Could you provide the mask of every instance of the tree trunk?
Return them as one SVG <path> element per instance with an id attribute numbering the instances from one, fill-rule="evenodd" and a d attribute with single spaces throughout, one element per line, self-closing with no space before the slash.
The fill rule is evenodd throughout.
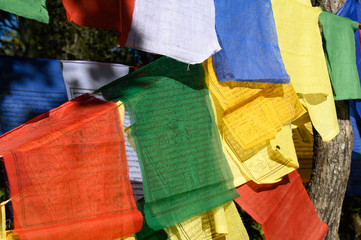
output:
<path id="1" fill-rule="evenodd" d="M 341 8 L 346 1 L 347 0 L 311 0 L 312 5 L 315 6 L 320 6 L 326 10 L 330 12 L 335 13 Z"/>
<path id="2" fill-rule="evenodd" d="M 329 231 L 324 239 L 339 239 L 338 232 L 340 222 L 342 206 L 350 171 L 351 157 L 353 139 L 353 135 L 351 123 L 349 119 L 349 114 L 348 101 L 336 101 L 336 108 L 340 130 L 340 132 L 334 139 L 327 143 L 323 142 L 320 135 L 314 130 L 314 147 L 313 168 L 308 192 L 310 197 L 321 220 L 329 225 Z"/>
<path id="3" fill-rule="evenodd" d="M 308 192 L 310 197 L 321 220 L 328 224 L 329 230 L 324 239 L 330 239 L 335 240 L 339 239 L 338 232 L 340 222 L 342 206 L 350 171 L 352 147 L 353 145 L 353 133 L 350 118 L 348 101 L 335 101 L 340 133 L 334 139 L 327 143 L 322 142 L 320 135 L 314 130 L 314 146 L 313 167 Z M 313 6 L 320 6 L 330 12 L 336 13 L 342 6 L 346 0 L 312 0 Z"/>

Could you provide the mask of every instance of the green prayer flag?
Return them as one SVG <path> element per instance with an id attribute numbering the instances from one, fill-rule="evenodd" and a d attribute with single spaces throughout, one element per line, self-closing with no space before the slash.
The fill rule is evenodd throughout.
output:
<path id="1" fill-rule="evenodd" d="M 46 6 L 46 0 L 0 0 L 0 9 L 9 12 L 23 17 L 32 19 L 45 23 L 49 23 L 49 17 L 48 12 Z"/>
<path id="2" fill-rule="evenodd" d="M 233 176 L 228 165 L 221 146 L 220 138 L 215 121 L 207 87 L 204 78 L 204 70 L 202 64 L 189 65 L 166 57 L 162 57 L 156 61 L 99 89 L 107 100 L 117 99 L 123 101 L 129 112 L 132 124 L 132 135 L 134 139 L 142 173 L 145 197 L 145 216 L 150 227 L 156 230 L 172 226 L 193 216 L 212 209 L 234 199 L 238 196 L 233 184 Z"/>
<path id="3" fill-rule="evenodd" d="M 335 100 L 361 99 L 361 87 L 356 62 L 356 55 L 354 31 L 358 28 L 358 23 L 347 18 L 338 16 L 332 13 L 324 11 L 320 14 L 319 19 L 322 25 L 324 40 L 325 40 L 324 47 L 326 60 L 331 81 Z"/>

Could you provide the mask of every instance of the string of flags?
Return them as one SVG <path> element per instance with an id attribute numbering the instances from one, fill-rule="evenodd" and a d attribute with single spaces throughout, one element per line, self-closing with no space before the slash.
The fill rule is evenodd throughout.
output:
<path id="1" fill-rule="evenodd" d="M 350 179 L 347 192 L 360 194 L 361 174 L 361 140 L 358 126 L 361 121 L 361 96 L 360 3 L 355 0 L 348 0 L 336 15 L 311 5 L 310 0 L 226 1 L 216 0 L 179 2 L 174 0 L 159 1 L 85 1 L 63 0 L 68 20 L 80 25 L 119 31 L 118 44 L 165 56 L 131 73 L 128 66 L 117 64 L 62 60 L 34 59 L 0 56 L 0 152 L 5 171 L 3 180 L 8 188 L 6 205 L 11 211 L 7 218 L 14 222 L 15 232 L 23 239 L 219 239 L 249 239 L 236 205 L 244 210 L 262 226 L 266 239 L 323 239 L 329 227 L 320 220 L 307 194 L 297 170 L 299 166 L 297 147 L 292 131 L 302 135 L 310 135 L 310 121 L 326 143 L 339 133 L 334 100 L 350 100 L 350 116 L 355 135 Z M 43 0 L 33 1 L 16 0 L 12 5 L 0 0 L 0 9 L 46 23 L 50 20 Z M 0 234 L 3 239 L 5 230 L 3 225 Z M 321 38 L 318 22 L 322 24 Z"/>

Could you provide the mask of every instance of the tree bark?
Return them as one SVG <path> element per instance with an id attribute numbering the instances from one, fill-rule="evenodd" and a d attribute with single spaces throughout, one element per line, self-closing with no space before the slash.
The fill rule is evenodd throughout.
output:
<path id="1" fill-rule="evenodd" d="M 347 0 L 311 0 L 312 5 L 315 6 L 320 6 L 326 10 L 330 12 L 335 13 L 341 8 L 346 1 Z"/>
<path id="2" fill-rule="evenodd" d="M 310 197 L 321 220 L 329 225 L 329 230 L 324 239 L 339 239 L 338 232 L 340 222 L 342 206 L 350 171 L 352 146 L 353 142 L 353 135 L 351 123 L 349 119 L 349 114 L 348 101 L 336 101 L 336 108 L 340 130 L 340 133 L 332 140 L 326 143 L 322 141 L 321 137 L 314 129 L 314 146 L 313 167 L 308 192 Z"/>
<path id="3" fill-rule="evenodd" d="M 353 142 L 353 133 L 350 118 L 348 101 L 335 101 L 340 133 L 330 142 L 324 143 L 318 133 L 314 129 L 314 146 L 313 167 L 308 192 L 310 197 L 321 220 L 328 224 L 329 230 L 324 239 L 330 239 L 335 240 L 339 239 L 338 232 L 340 222 L 342 206 L 345 194 L 347 183 L 349 177 L 351 162 L 351 157 Z M 346 0 L 312 0 L 313 6 L 320 6 L 330 12 L 336 13 L 342 6 Z"/>

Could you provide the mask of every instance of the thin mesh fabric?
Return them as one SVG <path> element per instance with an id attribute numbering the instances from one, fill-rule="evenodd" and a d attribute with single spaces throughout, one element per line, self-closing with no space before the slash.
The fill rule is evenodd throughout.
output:
<path id="1" fill-rule="evenodd" d="M 137 153 L 140 163 L 143 181 L 145 198 L 145 216 L 150 227 L 156 230 L 169 227 L 185 220 L 190 217 L 217 207 L 237 197 L 233 184 L 233 177 L 221 148 L 221 144 L 204 78 L 204 71 L 201 64 L 193 65 L 188 65 L 169 58 L 163 57 L 131 74 L 117 80 L 99 89 L 107 100 L 117 99 L 123 101 L 130 114 L 132 125 L 132 135 L 134 139 Z"/>
<path id="2" fill-rule="evenodd" d="M 237 188 L 237 190 L 242 197 L 235 199 L 236 203 L 261 225 L 267 240 L 291 239 L 296 240 L 310 239 L 317 240 L 322 240 L 328 230 L 328 226 L 320 220 L 296 170 L 283 178 L 281 182 L 273 184 L 268 184 L 258 185 L 252 181 Z"/>
<path id="3" fill-rule="evenodd" d="M 323 34 L 325 41 L 324 48 L 325 46 L 325 55 L 327 63 L 334 94 L 334 99 L 336 100 L 361 99 L 361 89 L 357 66 L 356 64 L 355 43 L 354 32 L 358 29 L 359 23 L 344 17 L 341 17 L 323 10 L 319 17 L 319 21 L 322 23 Z"/>
<path id="4" fill-rule="evenodd" d="M 45 23 L 49 23 L 49 17 L 48 12 L 46 6 L 46 0 L 0 0 L 0 9 L 9 12 L 23 17 L 32 19 Z"/>
<path id="5" fill-rule="evenodd" d="M 323 50 L 321 37 L 318 24 L 318 15 L 322 12 L 321 8 L 311 7 L 309 1 L 289 0 L 271 0 L 273 9 L 281 54 L 287 71 L 291 78 L 291 82 L 302 103 L 306 107 L 313 125 L 324 141 L 329 141 L 337 135 L 339 131 L 334 100 L 326 62 Z"/>
<path id="6" fill-rule="evenodd" d="M 278 38 L 270 0 L 215 0 L 216 14 L 216 29 L 218 37 L 222 50 L 214 55 L 213 59 L 216 71 L 219 81 L 231 81 L 229 80 L 244 82 L 289 83 L 290 78 L 285 69 L 278 45 Z"/>
<path id="7" fill-rule="evenodd" d="M 101 0 L 63 0 L 63 4 L 66 10 L 68 20 L 80 25 L 84 26 L 97 28 L 101 28 L 118 31 L 119 34 L 118 39 L 120 46 L 124 45 L 128 37 L 131 27 L 133 15 L 135 0 L 109 0 L 105 1 Z"/>
<path id="8" fill-rule="evenodd" d="M 114 239 L 131 235 L 141 229 L 142 219 L 141 213 L 137 210 L 129 181 L 123 133 L 118 110 L 116 103 L 108 103 L 87 95 L 83 95 L 33 119 L 0 137 L 0 152 L 3 157 L 9 181 L 10 191 L 14 212 L 15 231 L 24 239 L 49 239 L 53 240 L 62 239 L 85 239 L 89 240 L 102 239 Z"/>
<path id="9" fill-rule="evenodd" d="M 305 111 L 298 99 L 292 85 L 280 84 L 249 83 L 231 82 L 219 82 L 214 71 L 212 59 L 210 58 L 204 64 L 206 75 L 206 81 L 213 100 L 213 106 L 215 110 L 218 128 L 220 132 L 225 153 L 235 178 L 235 186 L 238 186 L 251 179 L 258 183 L 268 183 L 278 181 L 286 174 L 298 168 L 297 156 L 293 145 L 291 131 L 289 123 L 306 112 Z"/>

